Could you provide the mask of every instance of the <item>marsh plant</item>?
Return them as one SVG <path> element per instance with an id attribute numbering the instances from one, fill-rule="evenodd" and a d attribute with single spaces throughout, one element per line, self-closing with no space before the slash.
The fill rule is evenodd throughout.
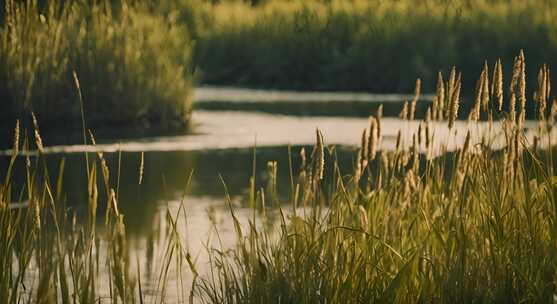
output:
<path id="1" fill-rule="evenodd" d="M 459 149 L 452 153 L 446 153 L 434 143 L 450 139 L 436 138 L 431 123 L 445 122 L 450 130 L 457 119 L 460 100 L 461 74 L 454 68 L 446 78 L 439 73 L 436 98 L 415 134 L 399 134 L 395 151 L 376 151 L 381 142 L 380 112 L 370 117 L 370 127 L 363 131 L 353 173 L 348 177 L 341 174 L 336 162 L 322 164 L 323 153 L 334 153 L 324 147 L 322 135 L 317 132 L 317 143 L 310 159 L 302 164 L 292 190 L 291 208 L 281 209 L 282 219 L 278 234 L 268 229 L 239 230 L 237 249 L 227 253 L 213 253 L 210 277 L 200 279 L 196 292 L 205 303 L 279 303 L 414 302 L 450 303 L 455 302 L 487 302 L 508 303 L 553 301 L 556 295 L 557 213 L 554 152 L 552 132 L 557 108 L 555 99 L 549 108 L 550 84 L 548 67 L 542 66 L 538 75 L 538 85 L 533 99 L 526 96 L 525 59 L 522 51 L 515 59 L 511 79 L 503 82 L 500 60 L 496 63 L 491 74 L 486 64 L 479 79 L 475 111 L 470 116 L 469 123 L 474 126 L 482 116 L 488 120 L 489 130 L 503 137 L 504 144 L 500 150 L 486 133 L 476 137 L 469 131 Z M 535 103 L 539 122 L 534 135 L 525 133 L 524 120 L 527 102 Z M 323 169 L 330 172 L 333 188 L 321 188 Z M 400 114 L 404 120 L 412 116 L 412 105 L 406 105 Z M 510 112 L 502 112 L 503 95 L 509 104 Z M 503 125 L 499 131 L 492 127 L 496 120 Z M 412 140 L 403 141 L 402 136 L 408 136 Z M 420 92 L 416 83 L 416 96 Z"/>
<path id="2" fill-rule="evenodd" d="M 87 198 L 81 214 L 64 200 L 64 162 L 55 170 L 47 167 L 38 120 L 33 116 L 33 136 L 27 136 L 16 123 L 13 154 L 0 191 L 0 297 L 10 303 L 31 302 L 90 303 L 94 302 L 133 303 L 156 302 L 252 303 L 441 302 L 551 302 L 556 295 L 557 261 L 557 207 L 553 140 L 557 101 L 551 99 L 550 70 L 542 65 L 537 78 L 536 95 L 526 96 L 525 56 L 522 52 L 514 60 L 511 79 L 503 79 L 500 60 L 490 69 L 488 63 L 481 73 L 477 93 L 479 105 L 469 118 L 469 126 L 478 126 L 478 120 L 485 119 L 489 127 L 484 135 L 468 132 L 456 151 L 446 153 L 443 141 L 452 140 L 437 136 L 433 124 L 444 124 L 454 134 L 459 112 L 462 75 L 456 68 L 447 75 L 439 74 L 436 97 L 416 133 L 399 132 L 394 151 L 383 150 L 382 107 L 371 116 L 369 127 L 363 130 L 351 175 L 341 174 L 334 147 L 326 146 L 326 135 L 316 130 L 316 144 L 311 153 L 300 150 L 301 167 L 293 168 L 290 160 L 290 197 L 278 196 L 277 162 L 268 163 L 269 186 L 260 190 L 251 182 L 246 200 L 253 213 L 246 226 L 241 223 L 229 196 L 225 197 L 238 242 L 233 248 L 208 247 L 208 270 L 202 273 L 183 241 L 185 237 L 178 228 L 178 218 L 187 218 L 183 202 L 174 213 L 167 209 L 156 237 L 146 241 L 147 253 L 158 247 L 157 263 L 144 263 L 131 253 L 123 214 L 119 208 L 118 180 L 112 173 L 120 168 L 109 168 L 102 152 L 86 155 Z M 19 160 L 25 163 L 26 184 L 17 190 L 11 179 L 13 164 Z M 538 120 L 535 124 L 524 122 L 527 103 L 534 103 Z M 280 216 L 278 225 L 261 225 L 272 211 Z M 414 115 L 412 100 L 400 113 L 405 121 Z M 138 168 L 138 184 L 142 183 L 144 168 L 142 155 Z M 95 143 L 93 133 L 87 132 L 88 142 Z M 420 92 L 421 82 L 416 82 L 416 101 Z M 166 296 L 172 289 L 177 296 L 171 300 Z"/>
<path id="3" fill-rule="evenodd" d="M 81 82 L 81 89 L 88 98 L 85 107 L 90 125 L 122 124 L 144 126 L 149 124 L 168 125 L 187 123 L 190 115 L 193 78 L 190 68 L 191 44 L 187 30 L 176 22 L 172 16 L 155 13 L 145 5 L 124 1 L 48 1 L 40 5 L 37 0 L 16 1 L 6 0 L 2 8 L 5 12 L 0 34 L 0 96 L 2 100 L 1 119 L 13 121 L 14 117 L 25 117 L 29 111 L 34 111 L 45 125 L 60 125 L 70 122 L 80 122 L 80 110 L 72 74 L 77 73 Z"/>
<path id="4" fill-rule="evenodd" d="M 554 21 L 557 13 L 554 1 L 518 0 L 403 0 L 393 1 L 371 0 L 309 0 L 305 1 L 265 0 L 253 6 L 239 1 L 220 1 L 210 9 L 200 5 L 197 14 L 213 22 L 205 22 L 205 31 L 199 31 L 194 56 L 195 65 L 201 69 L 203 81 L 213 84 L 219 84 L 316 90 L 359 90 L 375 92 L 407 92 L 412 88 L 416 75 L 421 75 L 426 88 L 433 87 L 437 70 L 453 65 L 460 67 L 468 78 L 463 80 L 465 93 L 472 93 L 474 84 L 472 76 L 482 66 L 477 58 L 495 59 L 502 56 L 507 64 L 522 47 L 529 55 L 533 75 L 536 66 L 546 62 L 552 65 L 556 63 L 550 54 L 556 51 Z"/>

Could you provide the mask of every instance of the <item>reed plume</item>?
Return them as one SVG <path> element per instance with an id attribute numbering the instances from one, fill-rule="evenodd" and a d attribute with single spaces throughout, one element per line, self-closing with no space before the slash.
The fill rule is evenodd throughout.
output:
<path id="1" fill-rule="evenodd" d="M 485 71 L 482 71 L 480 77 L 477 82 L 476 87 L 476 93 L 472 110 L 469 115 L 468 120 L 471 121 L 476 122 L 479 120 L 480 116 L 480 109 L 483 93 L 485 77 Z"/>
<path id="2" fill-rule="evenodd" d="M 359 156 L 359 162 L 360 170 L 364 170 L 367 165 L 368 159 L 368 142 L 367 129 L 363 129 L 361 139 L 361 144 Z"/>
<path id="3" fill-rule="evenodd" d="M 13 155 L 18 155 L 19 151 L 20 133 L 20 122 L 17 118 L 14 130 L 13 147 Z"/>
<path id="4" fill-rule="evenodd" d="M 502 111 L 503 103 L 503 75 L 501 59 L 498 59 L 495 64 L 494 70 L 493 72 L 492 93 L 494 98 L 497 102 L 498 111 Z"/>
<path id="5" fill-rule="evenodd" d="M 516 93 L 516 89 L 520 75 L 520 71 L 521 67 L 520 59 L 517 57 L 515 57 L 513 67 L 513 69 L 511 81 L 509 87 L 509 113 L 510 121 L 514 123 L 515 121 L 516 123 L 516 100 L 517 98 Z"/>
<path id="6" fill-rule="evenodd" d="M 453 129 L 454 123 L 458 117 L 458 113 L 460 100 L 461 80 L 461 73 L 459 73 L 458 76 L 455 81 L 454 87 L 452 90 L 452 92 L 450 104 L 449 127 L 449 129 Z"/>
<path id="7" fill-rule="evenodd" d="M 448 105 L 445 110 L 445 115 L 444 113 L 445 118 L 450 119 L 450 117 L 452 110 L 452 106 L 451 104 L 455 89 L 457 78 L 456 68 L 457 67 L 453 66 L 449 75 L 449 77 L 447 85 L 447 101 Z"/>
<path id="8" fill-rule="evenodd" d="M 442 73 L 441 71 L 438 72 L 437 81 L 436 95 L 437 103 L 437 108 L 433 108 L 432 119 L 435 120 L 443 120 L 444 118 L 445 95 L 445 87 L 443 78 Z"/>
<path id="9" fill-rule="evenodd" d="M 411 102 L 410 110 L 409 114 L 409 118 L 410 120 L 414 120 L 415 116 L 416 106 L 418 101 L 420 97 L 421 91 L 421 79 L 418 78 L 416 81 L 415 86 L 414 96 Z"/>
<path id="10" fill-rule="evenodd" d="M 401 118 L 403 120 L 408 120 L 408 116 L 409 106 L 408 101 L 405 101 L 402 109 L 400 113 L 399 114 L 399 118 Z"/>
<path id="11" fill-rule="evenodd" d="M 379 142 L 381 139 L 381 120 L 383 116 L 383 104 L 381 104 L 378 108 L 375 115 L 377 127 L 377 136 Z M 379 144 L 378 142 L 377 144 Z"/>
<path id="12" fill-rule="evenodd" d="M 32 120 L 34 128 L 34 131 L 35 143 L 40 153 L 42 153 L 44 152 L 44 148 L 42 139 L 40 135 L 38 121 L 34 113 L 35 112 L 31 112 Z"/>
<path id="13" fill-rule="evenodd" d="M 323 180 L 325 162 L 324 159 L 324 143 L 323 136 L 320 130 L 316 128 L 316 141 L 317 141 L 312 158 L 313 162 L 314 160 L 314 179 L 319 180 Z"/>
<path id="14" fill-rule="evenodd" d="M 545 120 L 545 114 L 547 107 L 547 100 L 550 93 L 549 71 L 548 66 L 544 64 L 540 69 L 538 76 L 538 89 L 535 95 L 535 99 L 538 104 L 538 118 L 541 122 Z"/>
<path id="15" fill-rule="evenodd" d="M 376 156 L 378 142 L 379 140 L 378 134 L 379 130 L 379 125 L 378 121 L 379 120 L 374 117 L 370 117 L 370 130 L 368 142 L 369 147 L 367 151 L 368 151 L 368 156 L 367 156 L 369 161 L 374 160 Z"/>
<path id="16" fill-rule="evenodd" d="M 138 184 L 141 185 L 143 180 L 144 172 L 144 152 L 142 151 L 140 155 L 139 173 L 139 175 Z"/>
<path id="17" fill-rule="evenodd" d="M 483 84 L 481 100 L 482 105 L 484 112 L 488 112 L 490 110 L 489 106 L 490 98 L 489 77 L 489 70 L 487 62 L 487 60 L 484 64 L 483 72 L 484 74 Z"/>
<path id="18" fill-rule="evenodd" d="M 522 126 L 525 120 L 526 114 L 526 80 L 525 63 L 525 59 L 523 50 L 521 50 L 519 54 L 520 67 L 518 84 L 519 90 L 519 95 L 520 109 L 518 125 L 520 127 Z"/>

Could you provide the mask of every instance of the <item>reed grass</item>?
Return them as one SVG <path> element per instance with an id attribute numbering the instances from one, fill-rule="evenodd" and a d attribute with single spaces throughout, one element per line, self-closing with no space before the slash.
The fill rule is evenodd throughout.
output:
<path id="1" fill-rule="evenodd" d="M 552 128 L 553 120 L 540 120 L 536 140 L 547 144 L 542 148 L 528 141 L 521 120 L 498 110 L 500 89 L 490 89 L 487 78 L 488 72 L 485 68 L 478 86 L 479 103 L 486 102 L 487 107 L 478 107 L 474 117 L 492 113 L 505 121 L 502 131 L 507 135 L 503 149 L 496 149 L 489 139 L 473 138 L 469 130 L 462 146 L 455 152 L 432 157 L 432 142 L 441 140 L 429 131 L 430 120 L 425 117 L 409 148 L 398 142 L 396 151 L 379 151 L 378 160 L 366 156 L 370 149 L 367 134 L 375 134 L 377 117 L 372 116 L 370 128 L 364 131 L 353 174 L 348 177 L 339 172 L 336 162 L 327 164 L 333 188 L 308 187 L 313 175 L 305 161 L 300 169 L 295 188 L 302 189 L 299 197 L 307 198 L 306 205 L 310 209 L 281 209 L 281 224 L 273 229 L 251 229 L 240 233 L 237 247 L 231 252 L 213 254 L 211 267 L 216 273 L 208 279 L 200 278 L 197 293 L 204 303 L 263 303 L 267 302 L 298 303 L 394 302 L 398 303 L 421 302 L 443 303 L 460 302 L 493 302 L 498 303 L 551 302 L 556 295 L 557 215 L 555 197 L 555 167 Z M 454 70 L 446 83 L 440 75 L 436 99 L 449 101 L 448 117 L 439 117 L 451 127 L 458 117 L 460 74 Z M 545 116 L 547 111 L 539 96 L 545 96 L 547 66 L 541 66 L 537 92 L 539 109 Z M 518 77 L 514 84 L 525 83 L 523 53 L 517 57 Z M 307 163 L 319 162 L 320 157 L 312 157 Z M 428 113 L 439 113 L 439 108 L 430 108 Z M 409 117 L 407 105 L 402 117 Z M 267 205 L 262 200 L 255 204 Z M 318 137 L 318 147 L 323 139 Z"/>
<path id="2" fill-rule="evenodd" d="M 550 93 L 547 66 L 541 66 L 536 98 L 525 101 L 537 103 L 543 118 L 534 129 L 537 146 L 528 141 L 525 125 L 505 111 L 498 112 L 497 90 L 487 85 L 477 87 L 489 97 L 488 108 L 480 107 L 480 116 L 494 113 L 490 118 L 502 120 L 502 129 L 489 128 L 488 132 L 500 132 L 505 144 L 498 148 L 487 138 L 475 138 L 469 130 L 462 146 L 453 154 L 433 149 L 440 141 L 430 129 L 433 113 L 444 113 L 436 119 L 448 125 L 463 116 L 453 110 L 459 102 L 459 73 L 455 69 L 445 82 L 441 75 L 436 98 L 417 133 L 411 135 L 413 145 L 407 146 L 402 140 L 410 134 L 400 131 L 396 151 L 385 151 L 381 145 L 381 109 L 371 117 L 369 127 L 363 134 L 352 175 L 341 174 L 335 148 L 326 145 L 326 135 L 316 129 L 316 144 L 310 156 L 300 150 L 301 167 L 297 170 L 290 168 L 290 196 L 278 196 L 278 162 L 267 163 L 268 187 L 257 190 L 251 182 L 247 205 L 253 209 L 247 227 L 243 226 L 227 192 L 225 198 L 238 242 L 234 248 L 208 247 L 209 271 L 202 274 L 188 249 L 178 226 L 188 219 L 183 200 L 174 211 L 167 209 L 146 244 L 147 261 L 142 263 L 132 254 L 123 211 L 119 207 L 119 176 L 113 175 L 102 151 L 87 160 L 87 191 L 82 214 L 65 200 L 64 176 L 65 166 L 63 160 L 55 170 L 49 168 L 40 147 L 44 145 L 39 128 L 41 121 L 35 116 L 32 140 L 15 122 L 13 155 L 0 188 L 0 298 L 9 303 L 153 303 L 197 301 L 208 303 L 317 302 L 337 303 L 356 302 L 551 302 L 555 296 L 557 279 L 557 214 L 554 133 L 557 103 L 541 104 Z M 18 190 L 12 179 L 15 162 L 24 162 L 26 183 Z M 147 167 L 141 154 L 138 166 L 138 185 Z M 279 222 L 273 225 L 266 214 L 279 213 Z M 446 111 L 435 108 L 447 102 L 451 104 Z M 27 208 L 14 208 L 13 202 L 25 203 Z M 526 61 L 518 55 L 517 71 Z M 96 143 L 92 131 L 85 142 Z M 192 175 L 184 184 L 187 192 Z M 175 299 L 166 296 L 174 290 Z M 520 76 L 514 82 L 520 87 Z"/>
<path id="3" fill-rule="evenodd" d="M 319 90 L 350 90 L 393 93 L 411 91 L 416 77 L 422 78 L 424 88 L 432 88 L 437 70 L 445 70 L 454 65 L 468 77 L 463 80 L 464 92 L 473 92 L 475 74 L 483 64 L 478 58 L 484 58 L 493 61 L 501 56 L 507 64 L 520 49 L 524 49 L 532 64 L 528 74 L 533 76 L 544 61 L 553 66 L 556 62 L 552 55 L 556 49 L 552 23 L 557 13 L 553 1 L 429 0 L 414 1 L 410 0 L 396 1 L 365 0 L 301 1 L 269 0 L 254 6 L 239 1 L 221 1 L 211 7 L 198 10 L 203 20 L 213 20 L 198 34 L 194 58 L 195 65 L 200 69 L 202 81 L 207 83 L 256 87 Z M 533 87 L 535 80 L 532 76 L 529 87 Z"/>
<path id="4" fill-rule="evenodd" d="M 0 33 L 0 94 L 2 101 L 1 121 L 13 121 L 14 117 L 24 118 L 32 110 L 46 126 L 74 124 L 78 126 L 81 119 L 80 108 L 74 88 L 73 73 L 79 76 L 81 88 L 87 102 L 84 106 L 91 126 L 124 124 L 145 127 L 150 125 L 171 126 L 183 126 L 188 122 L 191 110 L 193 78 L 190 67 L 191 45 L 187 29 L 165 14 L 154 12 L 141 3 L 104 1 L 81 2 L 77 1 L 50 1 L 40 4 L 35 0 L 18 1 L 6 0 L 2 9 L 5 13 Z"/>

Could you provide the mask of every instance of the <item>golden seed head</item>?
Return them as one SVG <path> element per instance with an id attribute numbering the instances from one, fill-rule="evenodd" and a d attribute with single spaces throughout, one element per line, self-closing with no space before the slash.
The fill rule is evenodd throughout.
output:
<path id="1" fill-rule="evenodd" d="M 144 172 L 144 152 L 142 151 L 140 155 L 139 173 L 139 175 L 138 184 L 141 185 L 143 180 Z"/>
<path id="2" fill-rule="evenodd" d="M 381 120 L 383 116 L 383 104 L 381 104 L 378 108 L 375 115 L 377 127 L 377 136 L 378 142 L 381 138 Z"/>
<path id="3" fill-rule="evenodd" d="M 13 155 L 17 155 L 19 151 L 20 132 L 20 124 L 19 120 L 16 120 L 16 124 L 14 130 L 13 149 Z"/>
<path id="4" fill-rule="evenodd" d="M 410 120 L 414 120 L 415 116 L 416 106 L 418 101 L 420 97 L 421 91 L 421 79 L 418 78 L 416 81 L 415 88 L 414 96 L 412 100 L 410 108 L 409 117 Z"/>
<path id="5" fill-rule="evenodd" d="M 379 139 L 378 136 L 378 120 L 374 117 L 370 117 L 370 131 L 369 135 L 368 144 L 369 146 L 367 151 L 368 153 L 368 159 L 371 160 L 375 159 L 376 155 L 377 147 Z"/>
<path id="6" fill-rule="evenodd" d="M 474 102 L 474 105 L 468 117 L 469 122 L 470 121 L 476 122 L 479 120 L 480 116 L 480 109 L 481 101 L 483 94 L 484 85 L 485 77 L 485 71 L 482 71 L 480 77 L 477 82 L 476 87 L 476 94 Z"/>
<path id="7" fill-rule="evenodd" d="M 493 84 L 492 82 L 493 87 L 492 92 L 494 97 L 497 102 L 498 110 L 502 112 L 503 102 L 503 75 L 501 59 L 498 59 L 496 62 L 493 73 Z"/>
<path id="8" fill-rule="evenodd" d="M 408 101 L 405 101 L 403 107 L 403 108 L 399 114 L 399 117 L 404 120 L 408 120 L 408 110 L 409 106 Z"/>
<path id="9" fill-rule="evenodd" d="M 522 126 L 523 122 L 525 121 L 526 111 L 526 81 L 525 64 L 525 60 L 523 51 L 521 49 L 519 57 L 520 63 L 520 70 L 518 86 L 519 86 L 519 94 L 520 108 L 519 123 L 519 127 Z"/>
<path id="10" fill-rule="evenodd" d="M 481 101 L 482 99 L 482 104 L 483 110 L 487 112 L 489 108 L 490 95 L 489 82 L 489 69 L 487 63 L 488 62 L 485 62 L 484 67 L 484 75 L 482 92 Z"/>
<path id="11" fill-rule="evenodd" d="M 42 139 L 40 135 L 38 123 L 38 121 L 34 113 L 35 112 L 31 112 L 32 120 L 34 128 L 35 143 L 40 153 L 44 152 L 44 148 Z"/>
<path id="12" fill-rule="evenodd" d="M 453 129 L 454 123 L 458 117 L 459 104 L 460 100 L 461 80 L 461 73 L 459 73 L 456 82 L 454 86 L 453 93 L 451 97 L 450 108 L 449 125 L 449 129 Z"/>
<path id="13" fill-rule="evenodd" d="M 324 171 L 324 145 L 323 136 L 320 130 L 316 128 L 316 138 L 317 142 L 316 144 L 316 148 L 313 160 L 315 163 L 315 169 L 314 167 L 315 176 L 318 180 L 322 180 L 323 179 Z"/>
<path id="14" fill-rule="evenodd" d="M 437 104 L 437 108 L 433 110 L 437 113 L 433 113 L 433 119 L 436 120 L 443 120 L 444 107 L 445 101 L 445 89 L 443 77 L 441 72 L 439 70 L 438 75 L 436 93 Z"/>

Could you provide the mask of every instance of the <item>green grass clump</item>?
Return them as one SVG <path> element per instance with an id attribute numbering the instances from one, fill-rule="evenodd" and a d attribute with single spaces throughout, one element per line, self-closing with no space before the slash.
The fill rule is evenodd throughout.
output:
<path id="1" fill-rule="evenodd" d="M 495 59 L 502 56 L 508 63 L 520 49 L 524 49 L 531 61 L 533 69 L 544 62 L 556 64 L 553 54 L 557 51 L 553 21 L 557 15 L 552 1 L 500 1 L 478 0 L 467 1 L 455 0 L 450 1 L 434 0 L 415 1 L 411 0 L 395 1 L 365 0 L 298 1 L 270 0 L 256 6 L 235 2 L 223 2 L 214 6 L 210 14 L 214 20 L 205 32 L 201 33 L 195 49 L 195 64 L 201 71 L 202 78 L 205 83 L 295 89 L 362 90 L 377 92 L 404 92 L 412 88 L 416 74 L 424 80 L 424 87 L 430 87 L 437 71 L 455 65 L 467 75 L 472 75 L 483 65 L 477 58 Z M 475 85 L 473 77 L 469 76 L 463 81 L 466 92 L 472 91 Z"/>
<path id="2" fill-rule="evenodd" d="M 51 1 L 40 6 L 35 0 L 21 1 L 8 0 L 5 4 L 5 17 L 0 33 L 0 93 L 3 105 L 2 118 L 22 117 L 33 110 L 45 125 L 62 125 L 68 122 L 80 122 L 81 118 L 79 105 L 72 75 L 75 70 L 81 82 L 81 89 L 88 102 L 84 106 L 90 125 L 126 124 L 144 127 L 153 124 L 165 126 L 183 125 L 188 122 L 190 114 L 193 78 L 190 69 L 191 46 L 186 29 L 176 23 L 169 15 L 156 14 L 146 7 L 125 2 L 94 1 L 90 4 L 74 1 Z"/>
<path id="3" fill-rule="evenodd" d="M 323 164 L 324 155 L 329 154 L 334 161 L 335 152 L 325 148 L 321 133 L 317 131 L 317 143 L 310 159 L 301 166 L 297 179 L 292 179 L 292 208 L 288 211 L 280 210 L 281 222 L 277 229 L 259 228 L 252 219 L 247 230 L 237 229 L 239 243 L 233 251 L 212 251 L 211 269 L 215 271 L 199 282 L 198 295 L 207 303 L 358 303 L 362 302 L 397 303 L 486 303 L 552 302 L 557 290 L 557 178 L 555 174 L 555 148 L 552 144 L 557 105 L 555 100 L 548 119 L 547 97 L 549 92 L 547 71 L 544 67 L 540 72 L 536 103 L 540 120 L 536 137 L 526 136 L 523 129 L 524 105 L 516 112 L 499 112 L 496 107 L 478 108 L 478 116 L 496 112 L 503 117 L 503 126 L 476 137 L 469 130 L 463 145 L 454 153 L 436 154 L 433 143 L 445 143 L 449 138 L 438 138 L 429 130 L 433 117 L 426 118 L 416 134 L 399 135 L 395 151 L 376 152 L 377 144 L 381 141 L 380 115 L 372 116 L 369 129 L 364 131 L 353 174 L 346 176 L 341 173 L 337 163 Z M 511 81 L 511 100 L 524 92 L 524 57 L 520 54 L 515 61 L 515 79 Z M 458 96 L 460 81 L 450 77 L 450 81 L 439 84 L 447 89 L 451 96 Z M 480 90 L 489 105 L 497 94 L 499 84 L 494 89 Z M 257 205 L 268 206 L 270 200 L 278 199 L 267 193 L 266 197 L 258 195 Z M 502 137 L 504 144 L 502 149 L 497 149 L 491 138 L 495 133 Z M 400 136 L 412 136 L 412 146 L 405 148 Z M 450 97 L 451 109 L 458 105 L 458 97 Z M 324 187 L 323 171 L 328 176 L 330 187 Z M 445 93 L 438 93 L 436 99 L 447 100 Z M 437 112 L 437 103 L 427 111 Z M 474 124 L 478 119 L 472 115 L 469 123 Z M 448 117 L 449 129 L 454 118 Z"/>

